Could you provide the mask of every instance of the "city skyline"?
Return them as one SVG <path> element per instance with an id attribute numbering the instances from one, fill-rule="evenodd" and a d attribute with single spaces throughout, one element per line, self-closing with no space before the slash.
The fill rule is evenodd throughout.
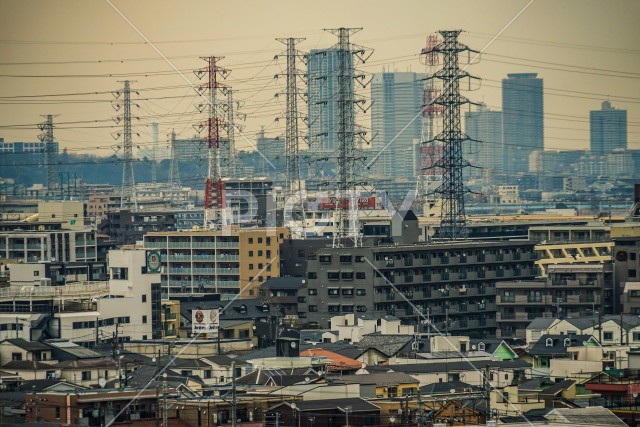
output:
<path id="1" fill-rule="evenodd" d="M 596 2 L 565 2 L 559 5 L 546 1 L 535 1 L 510 25 L 506 26 L 528 3 L 488 1 L 496 13 L 479 21 L 486 7 L 461 1 L 455 11 L 434 2 L 408 2 L 387 21 L 383 2 L 356 2 L 336 8 L 324 7 L 310 14 L 308 8 L 283 2 L 275 8 L 254 2 L 255 15 L 244 13 L 245 9 L 229 4 L 213 6 L 187 2 L 187 7 L 151 7 L 151 3 L 113 3 L 132 26 L 108 3 L 65 2 L 61 8 L 27 2 L 8 4 L 1 20 L 0 50 L 5 61 L 0 67 L 0 136 L 7 141 L 36 141 L 41 114 L 61 114 L 54 119 L 56 141 L 73 152 L 112 155 L 118 144 L 109 135 L 120 127 L 112 121 L 111 92 L 121 88 L 121 80 L 130 79 L 137 94 L 134 127 L 134 144 L 142 148 L 152 143 L 151 122 L 160 122 L 160 144 L 166 143 L 166 136 L 174 127 L 180 139 L 193 136 L 192 124 L 203 118 L 192 105 L 199 99 L 184 79 L 196 83 L 192 70 L 202 67 L 198 56 L 213 54 L 227 56 L 220 64 L 232 71 L 225 83 L 233 87 L 246 118 L 245 138 L 236 135 L 238 149 L 253 150 L 254 136 L 263 125 L 268 136 L 284 134 L 284 105 L 272 95 L 283 90 L 283 79 L 273 79 L 274 74 L 283 72 L 285 61 L 272 59 L 283 51 L 275 38 L 281 36 L 307 37 L 299 46 L 303 50 L 328 49 L 336 43 L 332 35 L 322 30 L 343 25 L 363 27 L 353 42 L 375 49 L 372 58 L 362 67 L 369 75 L 385 71 L 425 72 L 419 54 L 428 35 L 445 28 L 462 28 L 462 41 L 474 49 L 481 49 L 498 34 L 479 62 L 469 70 L 484 79 L 479 90 L 465 94 L 476 102 L 484 101 L 492 110 L 501 110 L 500 82 L 508 73 L 535 72 L 545 80 L 545 148 L 553 150 L 589 148 L 589 111 L 597 109 L 607 98 L 618 108 L 628 111 L 628 147 L 640 148 L 638 136 L 640 87 L 634 83 L 640 75 L 634 72 L 640 64 L 640 52 L 632 45 L 638 33 L 631 20 L 639 6 L 632 2 L 611 6 Z M 224 16 L 218 25 L 204 25 L 204 16 Z M 167 57 L 183 75 L 174 71 L 158 52 Z M 47 97 L 33 95 L 79 94 Z M 431 12 L 425 21 L 421 15 Z M 140 32 L 156 47 L 145 41 Z M 538 26 L 544 18 L 544 29 Z"/>

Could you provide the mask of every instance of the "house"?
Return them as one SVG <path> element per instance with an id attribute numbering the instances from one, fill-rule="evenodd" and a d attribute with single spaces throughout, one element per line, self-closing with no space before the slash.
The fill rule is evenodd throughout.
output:
<path id="1" fill-rule="evenodd" d="M 108 381 L 118 376 L 118 372 L 122 369 L 126 369 L 126 367 L 109 358 L 102 358 L 98 359 L 91 359 L 69 360 L 60 362 L 53 367 L 57 370 L 55 378 L 60 378 L 79 385 L 89 387 L 99 385 L 101 380 Z"/>
<path id="2" fill-rule="evenodd" d="M 310 427 L 333 427 L 343 425 L 356 427 L 365 426 L 380 425 L 380 408 L 372 403 L 360 398 L 348 398 L 344 399 L 327 399 L 311 401 L 284 402 L 269 408 L 265 415 L 265 425 Z"/>
<path id="3" fill-rule="evenodd" d="M 583 344 L 587 346 L 600 346 L 599 342 L 591 335 L 552 335 L 544 334 L 527 353 L 533 358 L 533 366 L 539 374 L 545 375 L 549 375 L 551 366 L 550 361 L 557 358 L 568 358 L 570 355 L 568 349 L 573 346 Z"/>
<path id="4" fill-rule="evenodd" d="M 375 398 L 381 398 L 398 397 L 402 396 L 415 395 L 419 386 L 418 380 L 408 374 L 396 372 L 387 372 L 385 373 L 377 373 L 362 375 L 344 375 L 327 377 L 327 381 L 331 383 L 344 384 L 354 383 L 359 384 L 371 384 L 375 385 Z"/>
<path id="5" fill-rule="evenodd" d="M 470 339 L 470 347 L 472 351 L 483 351 L 489 353 L 493 360 L 513 360 L 519 358 L 516 352 L 505 340 L 497 339 Z"/>
<path id="6" fill-rule="evenodd" d="M 71 341 L 64 339 L 49 339 L 42 342 L 50 347 L 52 356 L 55 360 L 61 361 L 87 359 L 102 358 L 101 354 L 91 349 L 79 345 Z"/>
<path id="7" fill-rule="evenodd" d="M 42 362 L 40 361 L 11 361 L 2 366 L 2 370 L 8 372 L 15 374 L 24 380 L 41 380 L 55 378 L 60 375 L 55 365 L 55 361 Z"/>
<path id="8" fill-rule="evenodd" d="M 22 338 L 14 338 L 12 339 L 6 339 L 0 342 L 0 365 L 3 365 L 11 361 L 46 361 L 52 359 L 52 351 L 50 347 L 42 343 L 36 341 L 34 342 L 28 341 Z"/>
<path id="9" fill-rule="evenodd" d="M 202 378 L 207 385 L 228 383 L 234 374 L 237 379 L 247 373 L 248 364 L 241 360 L 232 358 L 225 355 L 213 355 L 201 358 L 200 361 L 201 361 L 208 365 L 209 374 L 205 369 L 204 376 Z"/>

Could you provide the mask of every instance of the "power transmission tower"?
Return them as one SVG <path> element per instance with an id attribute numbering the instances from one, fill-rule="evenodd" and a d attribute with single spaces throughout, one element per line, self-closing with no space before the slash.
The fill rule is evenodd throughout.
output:
<path id="1" fill-rule="evenodd" d="M 55 194 L 54 188 L 56 187 L 57 183 L 56 179 L 57 175 L 57 153 L 55 149 L 55 143 L 53 133 L 53 115 L 45 115 L 46 121 L 38 125 L 39 129 L 44 133 L 38 135 L 39 140 L 44 143 L 45 165 L 47 169 L 47 190 L 49 194 Z"/>
<path id="2" fill-rule="evenodd" d="M 443 131 L 432 139 L 442 143 L 442 156 L 435 162 L 434 167 L 441 168 L 443 175 L 442 183 L 437 192 L 442 198 L 441 220 L 439 231 L 439 237 L 443 239 L 458 239 L 467 237 L 467 227 L 464 203 L 463 168 L 470 165 L 462 156 L 462 143 L 471 139 L 461 131 L 460 114 L 460 106 L 471 102 L 460 94 L 460 80 L 464 78 L 474 78 L 465 71 L 459 68 L 458 53 L 463 52 L 476 52 L 456 40 L 462 30 L 439 31 L 443 41 L 436 45 L 423 51 L 424 54 L 440 53 L 443 57 L 443 67 L 428 78 L 441 80 L 443 85 L 442 92 L 432 103 L 442 106 L 443 126 Z"/>
<path id="3" fill-rule="evenodd" d="M 235 114 L 232 88 L 228 88 L 226 91 L 227 99 L 227 123 L 226 123 L 228 147 L 227 172 L 227 176 L 233 178 L 239 178 L 239 169 L 238 156 L 235 144 Z"/>
<path id="4" fill-rule="evenodd" d="M 170 206 L 173 207 L 177 204 L 180 194 L 181 189 L 181 185 L 178 160 L 176 156 L 176 135 L 174 130 L 170 135 L 170 151 L 171 155 L 170 159 L 169 182 L 169 186 L 171 194 L 170 197 Z"/>
<path id="5" fill-rule="evenodd" d="M 358 100 L 355 95 L 355 81 L 362 76 L 356 76 L 354 62 L 358 59 L 362 61 L 367 60 L 363 56 L 365 51 L 361 48 L 353 49 L 349 39 L 350 35 L 361 30 L 361 28 L 340 28 L 327 30 L 338 37 L 338 44 L 334 47 L 337 57 L 336 79 L 338 87 L 336 96 L 337 118 L 337 190 L 335 199 L 336 209 L 334 224 L 333 247 L 345 247 L 347 239 L 352 240 L 354 248 L 363 245 L 358 216 L 358 199 L 356 189 L 355 171 L 356 153 L 355 138 L 356 134 L 355 113 L 355 106 L 364 102 L 364 100 Z"/>
<path id="6" fill-rule="evenodd" d="M 424 79 L 424 86 L 422 112 L 421 143 L 419 149 L 419 157 L 417 175 L 419 211 L 426 217 L 440 216 L 441 201 L 436 192 L 442 181 L 442 170 L 433 166 L 442 157 L 442 144 L 433 139 L 440 131 L 437 119 L 442 116 L 442 106 L 434 103 L 441 92 L 437 87 L 433 79 Z M 422 50 L 427 75 L 432 75 L 435 71 L 440 62 L 439 54 L 431 50 L 439 43 L 437 34 L 427 35 L 426 46 Z"/>
<path id="7" fill-rule="evenodd" d="M 303 191 L 300 166 L 300 156 L 299 115 L 297 104 L 298 97 L 302 95 L 298 90 L 297 79 L 300 74 L 296 66 L 296 60 L 299 54 L 296 48 L 296 43 L 304 41 L 304 38 L 279 38 L 275 40 L 287 45 L 286 57 L 287 61 L 286 74 L 286 122 L 285 145 L 285 204 L 292 212 L 300 205 L 301 226 L 296 230 L 289 230 L 302 238 L 306 235 L 305 218 L 305 211 L 304 207 L 306 196 Z"/>
<path id="8" fill-rule="evenodd" d="M 158 123 L 153 122 L 152 125 L 152 129 L 153 143 L 152 152 L 151 175 L 151 180 L 154 185 L 157 181 L 157 155 L 158 141 L 159 143 L 158 136 Z"/>
<path id="9" fill-rule="evenodd" d="M 122 108 L 123 114 L 114 118 L 116 123 L 123 122 L 123 132 L 114 134 L 115 138 L 123 137 L 123 173 L 121 197 L 121 209 L 130 209 L 137 210 L 137 201 L 135 188 L 133 164 L 133 153 L 131 123 L 131 96 L 130 85 L 131 81 L 125 79 L 123 91 L 117 91 L 113 93 L 116 99 L 122 99 L 122 103 L 118 102 L 113 104 L 114 109 L 118 111 Z"/>
<path id="10" fill-rule="evenodd" d="M 222 229 L 226 224 L 226 215 L 224 203 L 223 186 L 221 173 L 220 150 L 220 128 L 223 123 L 220 112 L 220 107 L 217 103 L 217 95 L 219 91 L 224 91 L 224 87 L 218 80 L 218 76 L 225 77 L 229 74 L 229 70 L 219 67 L 218 63 L 223 57 L 210 56 L 200 58 L 207 62 L 207 67 L 195 71 L 196 76 L 200 79 L 206 75 L 208 78 L 205 84 L 197 88 L 198 93 L 202 95 L 206 90 L 208 94 L 208 103 L 197 107 L 202 111 L 208 107 L 208 118 L 205 125 L 196 129 L 201 130 L 206 127 L 208 149 L 207 153 L 208 167 L 208 172 L 205 184 L 205 202 L 204 229 Z"/>

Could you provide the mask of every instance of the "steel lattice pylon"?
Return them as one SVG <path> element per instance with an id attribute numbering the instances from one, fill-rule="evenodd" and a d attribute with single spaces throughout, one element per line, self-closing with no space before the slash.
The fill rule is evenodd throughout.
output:
<path id="1" fill-rule="evenodd" d="M 176 156 L 176 134 L 174 130 L 170 135 L 170 166 L 169 175 L 170 201 L 170 206 L 173 207 L 177 204 L 179 197 L 180 197 L 181 185 L 178 160 Z"/>
<path id="2" fill-rule="evenodd" d="M 468 47 L 458 42 L 457 39 L 462 30 L 438 31 L 442 38 L 442 42 L 422 52 L 428 55 L 435 53 L 441 54 L 443 58 L 443 66 L 429 78 L 442 80 L 442 92 L 432 103 L 442 106 L 443 131 L 432 140 L 442 142 L 442 155 L 433 166 L 442 170 L 442 184 L 436 191 L 441 197 L 442 203 L 441 218 L 439 237 L 443 239 L 458 239 L 467 237 L 467 227 L 464 201 L 463 168 L 470 165 L 462 156 L 462 143 L 470 138 L 462 132 L 460 118 L 460 106 L 469 103 L 468 99 L 460 95 L 460 79 L 472 77 L 459 67 L 458 54 L 464 51 L 472 51 Z"/>
<path id="3" fill-rule="evenodd" d="M 289 230 L 295 235 L 305 237 L 305 221 L 304 206 L 305 198 L 302 187 L 299 152 L 300 148 L 299 123 L 299 114 L 297 104 L 297 100 L 300 95 L 298 90 L 297 79 L 299 72 L 296 66 L 298 54 L 296 43 L 306 40 L 303 38 L 287 38 L 285 39 L 275 39 L 287 45 L 286 58 L 287 58 L 286 71 L 286 122 L 285 145 L 285 186 L 284 190 L 285 198 L 285 206 L 289 206 L 291 211 L 295 210 L 295 206 L 300 206 L 302 219 L 301 226 L 298 230 Z"/>
<path id="4" fill-rule="evenodd" d="M 57 154 L 55 150 L 55 144 L 53 132 L 53 115 L 46 115 L 46 121 L 40 124 L 39 129 L 44 132 L 37 137 L 44 143 L 44 160 L 47 171 L 47 190 L 49 194 L 53 194 L 53 191 L 57 184 Z"/>
<path id="5" fill-rule="evenodd" d="M 133 163 L 133 150 L 131 124 L 131 96 L 130 85 L 131 81 L 126 80 L 122 91 L 115 92 L 114 96 L 119 99 L 122 94 L 122 104 L 114 104 L 115 110 L 123 109 L 122 115 L 116 117 L 116 122 L 123 121 L 123 130 L 122 134 L 123 140 L 123 173 L 121 197 L 121 209 L 130 209 L 137 210 L 137 202 L 135 186 Z M 116 134 L 117 138 L 121 134 Z"/>

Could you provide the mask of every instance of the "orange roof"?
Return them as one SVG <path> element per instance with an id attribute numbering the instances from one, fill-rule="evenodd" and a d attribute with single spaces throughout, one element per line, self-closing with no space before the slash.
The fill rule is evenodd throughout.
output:
<path id="1" fill-rule="evenodd" d="M 358 369 L 362 367 L 362 362 L 346 357 L 334 352 L 320 348 L 315 348 L 311 349 L 308 349 L 300 353 L 300 356 L 318 356 L 325 357 L 330 360 L 329 370 Z"/>

